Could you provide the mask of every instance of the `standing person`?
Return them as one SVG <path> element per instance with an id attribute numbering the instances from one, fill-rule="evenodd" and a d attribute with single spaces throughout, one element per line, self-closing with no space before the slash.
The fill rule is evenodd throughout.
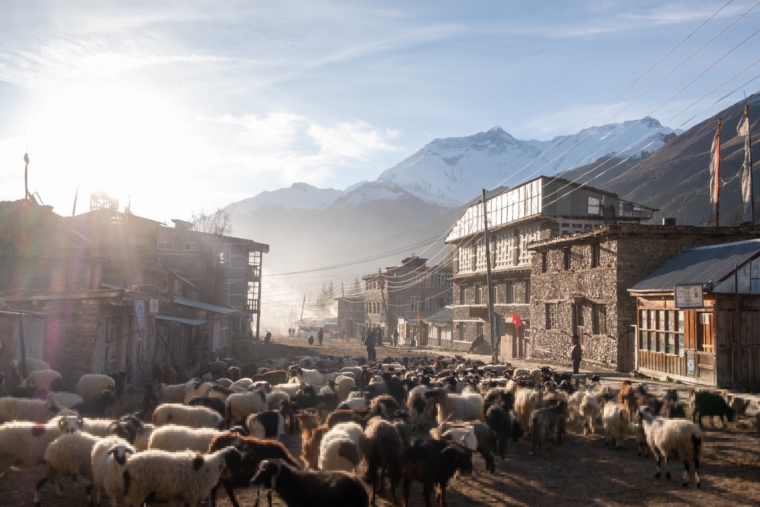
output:
<path id="1" fill-rule="evenodd" d="M 314 337 L 311 334 L 307 340 L 307 341 L 309 345 L 313 345 L 314 341 Z"/>
<path id="2" fill-rule="evenodd" d="M 397 329 L 394 329 L 393 333 L 392 334 L 392 343 L 393 347 L 397 347 L 398 346 L 398 342 L 399 334 Z"/>
<path id="3" fill-rule="evenodd" d="M 367 333 L 365 326 L 361 326 L 360 331 L 361 342 L 362 346 L 365 342 Z"/>
<path id="4" fill-rule="evenodd" d="M 271 332 L 267 331 L 265 335 L 264 342 L 266 343 L 270 343 L 272 336 Z"/>
<path id="5" fill-rule="evenodd" d="M 320 327 L 320 328 L 317 335 L 318 344 L 321 346 L 323 342 L 324 335 L 323 330 L 324 329 Z"/>
<path id="6" fill-rule="evenodd" d="M 366 338 L 364 342 L 367 350 L 368 360 L 371 361 L 375 361 L 376 359 L 375 343 L 374 332 L 370 332 Z"/>
<path id="7" fill-rule="evenodd" d="M 376 329 L 376 342 L 377 346 L 383 346 L 383 332 L 382 327 L 378 326 L 374 329 Z"/>
<path id="8" fill-rule="evenodd" d="M 572 335 L 572 344 L 570 352 L 573 368 L 573 373 L 578 375 L 579 371 L 579 367 L 582 359 L 582 349 L 579 342 L 579 335 Z"/>

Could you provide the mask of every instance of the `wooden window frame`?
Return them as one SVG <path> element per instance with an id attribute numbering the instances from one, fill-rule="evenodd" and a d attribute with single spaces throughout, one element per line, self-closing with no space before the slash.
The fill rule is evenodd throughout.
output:
<path id="1" fill-rule="evenodd" d="M 637 349 L 683 357 L 685 349 L 685 329 L 686 311 L 670 309 L 648 309 L 638 308 L 637 318 L 639 334 L 637 338 Z M 671 335 L 673 348 L 670 352 Z"/>
<path id="2" fill-rule="evenodd" d="M 563 250 L 563 268 L 565 271 L 569 271 L 571 267 L 571 247 L 564 247 Z"/>
<path id="3" fill-rule="evenodd" d="M 599 243 L 593 243 L 591 246 L 591 268 L 598 268 L 600 265 L 600 252 L 601 248 Z"/>
<path id="4" fill-rule="evenodd" d="M 557 322 L 558 318 L 558 305 L 555 303 L 545 303 L 545 330 L 552 330 L 557 328 L 558 324 Z"/>

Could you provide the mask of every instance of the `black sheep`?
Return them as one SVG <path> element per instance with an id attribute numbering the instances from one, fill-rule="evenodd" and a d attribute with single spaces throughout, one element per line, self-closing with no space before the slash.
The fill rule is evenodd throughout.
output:
<path id="1" fill-rule="evenodd" d="M 103 390 L 93 401 L 81 403 L 72 407 L 72 409 L 78 412 L 82 417 L 101 418 L 105 418 L 109 408 L 117 404 L 118 402 L 114 393 L 110 390 Z"/>
<path id="2" fill-rule="evenodd" d="M 251 378 L 256 375 L 257 375 L 258 371 L 257 365 L 253 363 L 250 363 L 243 366 L 240 371 L 241 378 Z"/>
<path id="3" fill-rule="evenodd" d="M 386 372 L 382 375 L 382 377 L 386 384 L 388 394 L 394 398 L 400 405 L 403 405 L 406 399 L 407 394 L 402 380 L 398 377 Z"/>
<path id="4" fill-rule="evenodd" d="M 396 497 L 395 493 L 396 487 L 402 476 L 403 442 L 394 425 L 380 418 L 372 418 L 369 422 L 365 431 L 366 438 L 363 449 L 367 462 L 367 469 L 363 480 L 372 487 L 372 504 L 375 505 L 378 479 L 380 483 L 379 492 L 384 492 L 384 477 L 389 477 L 392 498 L 395 505 Z"/>
<path id="5" fill-rule="evenodd" d="M 507 444 L 510 439 L 515 443 L 522 437 L 522 429 L 518 421 L 507 412 L 504 408 L 496 406 L 491 406 L 486 413 L 486 423 L 496 434 L 498 454 L 504 460 Z"/>
<path id="6" fill-rule="evenodd" d="M 736 413 L 734 409 L 730 407 L 726 401 L 722 396 L 706 391 L 699 391 L 695 393 L 692 403 L 692 418 L 693 422 L 699 421 L 700 427 L 702 426 L 702 417 L 710 417 L 712 423 L 712 417 L 716 416 L 720 417 L 725 428 L 726 423 L 725 419 L 728 419 L 728 422 L 733 422 Z"/>
<path id="7" fill-rule="evenodd" d="M 425 505 L 430 505 L 430 496 L 437 484 L 440 490 L 440 505 L 446 505 L 445 492 L 447 484 L 458 470 L 462 476 L 471 475 L 473 470 L 472 459 L 472 452 L 458 444 L 432 440 L 426 443 L 418 440 L 404 451 L 404 476 L 403 485 L 404 505 L 408 505 L 412 481 L 422 482 Z"/>
<path id="8" fill-rule="evenodd" d="M 332 507 L 336 506 L 347 507 L 368 507 L 369 499 L 366 489 L 356 477 L 345 472 L 323 471 L 301 471 L 280 460 L 267 460 L 261 463 L 258 471 L 251 481 L 251 485 L 258 486 L 275 490 L 289 507 Z"/>

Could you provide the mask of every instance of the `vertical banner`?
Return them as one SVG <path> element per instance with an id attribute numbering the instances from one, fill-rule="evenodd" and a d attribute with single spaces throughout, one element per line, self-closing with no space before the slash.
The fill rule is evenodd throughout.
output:
<path id="1" fill-rule="evenodd" d="M 146 317 L 145 306 L 145 299 L 134 299 L 134 304 L 138 329 L 142 331 L 147 329 Z"/>
<path id="2" fill-rule="evenodd" d="M 710 178 L 710 218 L 707 225 L 715 224 L 719 226 L 719 200 L 720 178 L 720 139 L 722 124 L 721 118 L 719 119 L 717 128 L 711 148 L 711 156 L 709 168 Z"/>
<path id="3" fill-rule="evenodd" d="M 744 159 L 742 167 L 742 184 L 743 214 L 742 223 L 754 224 L 754 207 L 753 184 L 752 166 L 751 141 L 749 117 L 749 107 L 745 106 L 744 114 L 737 127 L 737 134 L 744 137 Z"/>

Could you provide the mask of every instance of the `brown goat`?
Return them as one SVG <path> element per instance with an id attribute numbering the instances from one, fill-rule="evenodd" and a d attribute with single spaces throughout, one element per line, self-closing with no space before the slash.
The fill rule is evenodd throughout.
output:
<path id="1" fill-rule="evenodd" d="M 227 378 L 234 382 L 240 379 L 241 377 L 241 371 L 239 367 L 234 366 L 229 368 L 228 369 L 226 373 L 226 378 Z"/>
<path id="2" fill-rule="evenodd" d="M 618 398 L 619 403 L 622 407 L 626 408 L 631 416 L 638 412 L 638 404 L 635 391 L 630 380 L 624 380 L 621 384 L 621 386 Z"/>

